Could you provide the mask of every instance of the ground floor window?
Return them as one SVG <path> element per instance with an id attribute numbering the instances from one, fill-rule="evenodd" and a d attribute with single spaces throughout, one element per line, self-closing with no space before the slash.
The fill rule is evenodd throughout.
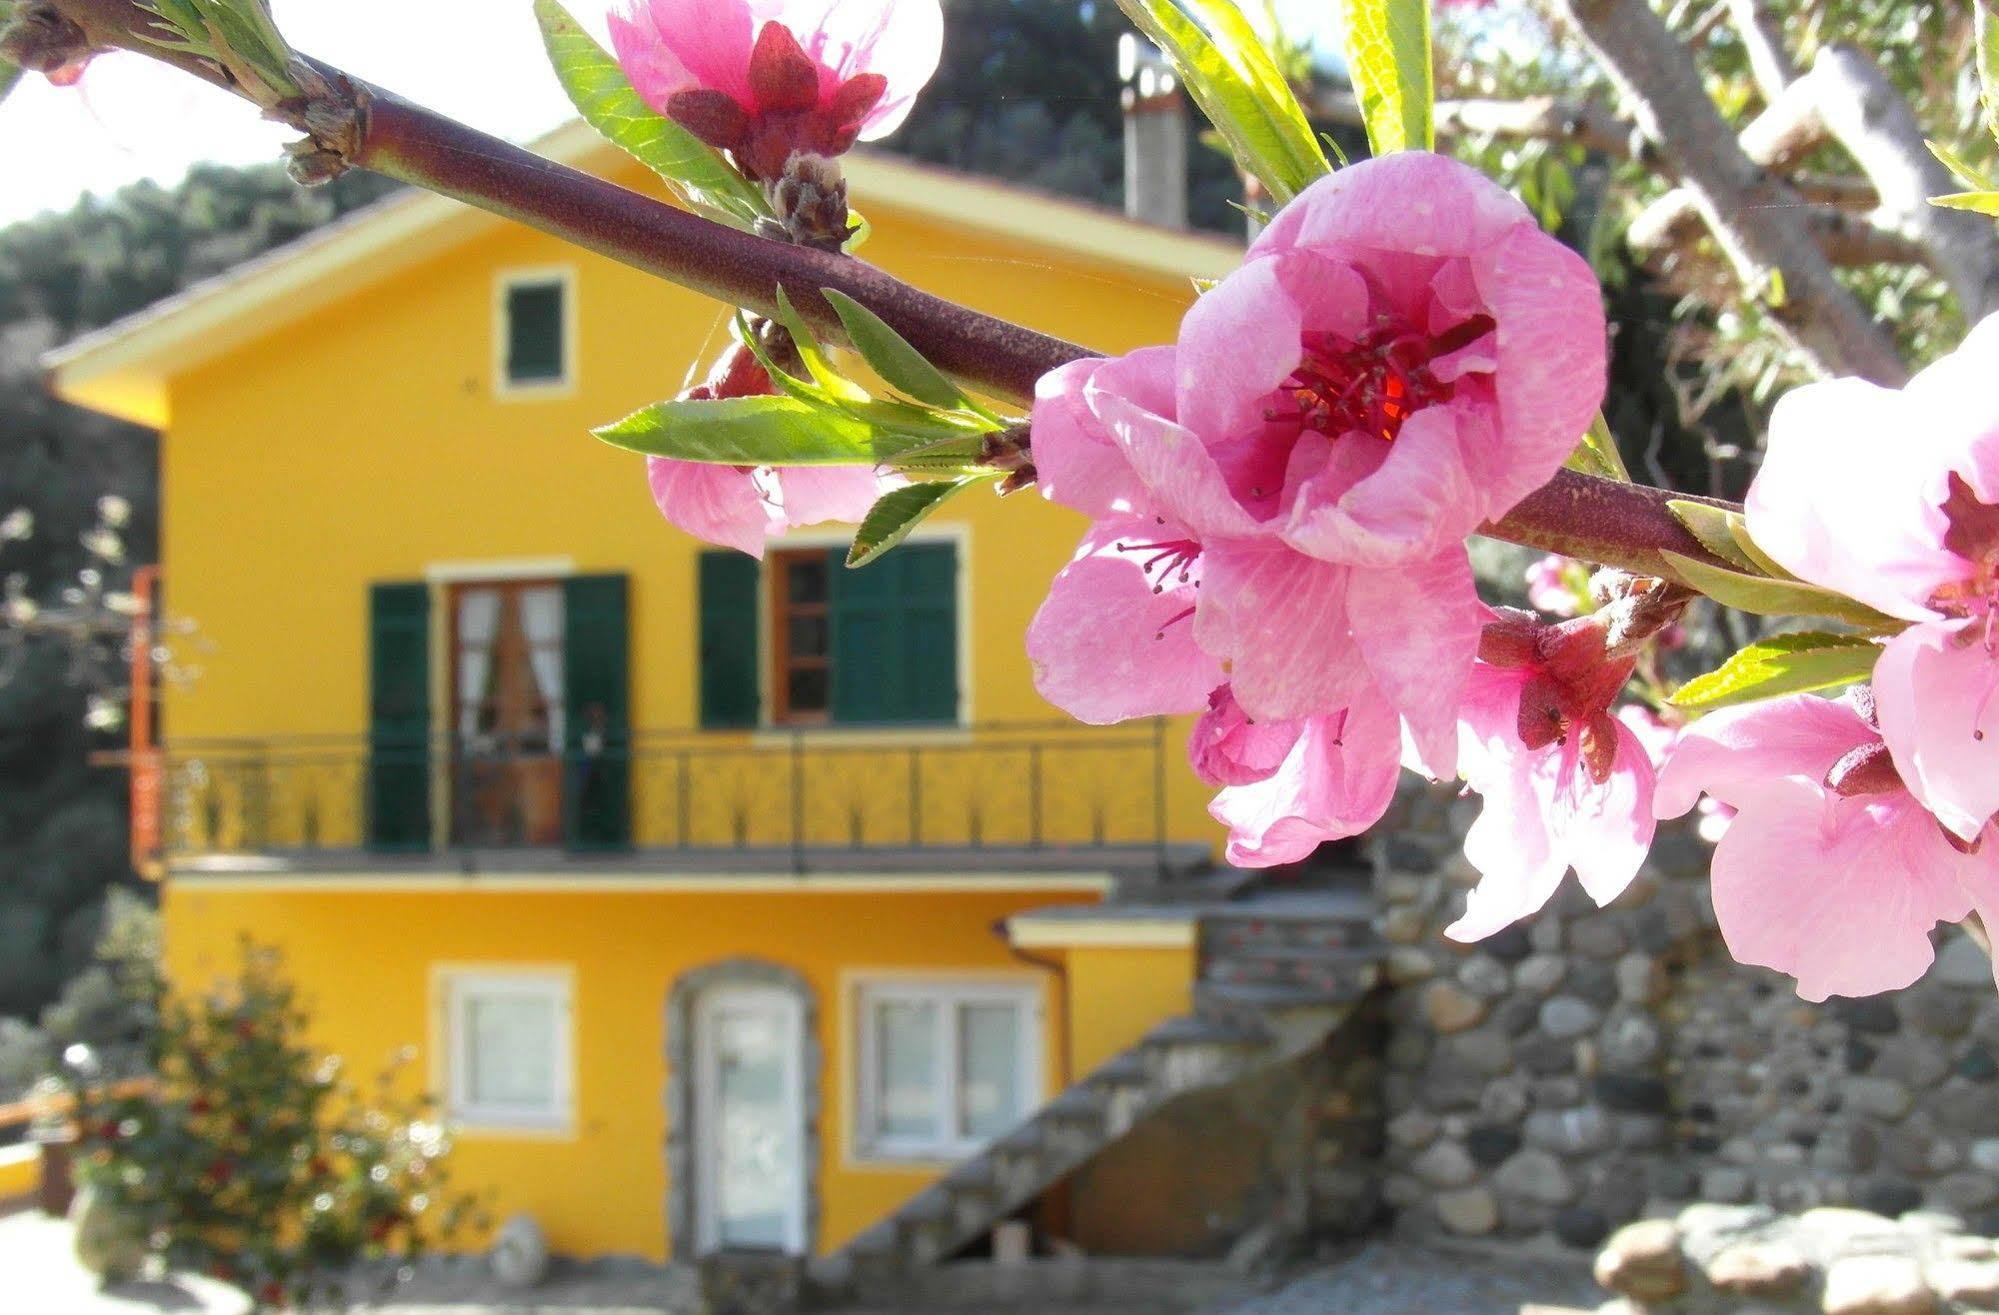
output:
<path id="1" fill-rule="evenodd" d="M 571 983 L 568 975 L 557 971 L 491 972 L 450 972 L 443 977 L 445 1087 L 448 1117 L 472 1129 L 557 1130 L 572 1125 L 572 1070 Z"/>
<path id="2" fill-rule="evenodd" d="M 858 1149 L 863 1156 L 886 1158 L 956 1158 L 976 1151 L 1020 1122 L 1038 1101 L 1040 1040 L 1037 991 L 1028 985 L 893 980 L 862 983 L 858 993 L 859 1040 Z"/>

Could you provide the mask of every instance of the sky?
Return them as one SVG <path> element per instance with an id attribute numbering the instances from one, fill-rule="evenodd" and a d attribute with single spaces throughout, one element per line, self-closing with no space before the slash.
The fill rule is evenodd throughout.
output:
<path id="1" fill-rule="evenodd" d="M 289 134 L 232 97 L 139 56 L 117 55 L 95 63 L 80 88 L 61 89 L 31 75 L 0 106 L 0 224 L 71 205 L 85 192 L 103 194 L 144 177 L 170 184 L 201 160 L 243 164 L 276 159 Z M 571 109 L 547 67 L 528 0 L 274 0 L 275 17 L 295 47 L 483 130 L 520 142 L 536 136 L 569 118 Z M 1299 31 L 1317 31 L 1337 8 L 1336 0 L 1277 0 L 1281 19 Z M 572 0 L 571 9 L 602 36 L 602 0 Z"/>

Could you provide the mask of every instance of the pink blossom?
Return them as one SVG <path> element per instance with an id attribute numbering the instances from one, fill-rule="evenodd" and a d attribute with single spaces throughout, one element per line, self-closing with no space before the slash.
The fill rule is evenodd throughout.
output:
<path id="1" fill-rule="evenodd" d="M 863 519 L 879 495 L 900 482 L 866 467 L 744 467 L 649 456 L 646 469 L 654 501 L 668 521 L 694 537 L 762 559 L 766 540 L 797 528 L 829 521 L 854 523 Z M 760 395 L 772 391 L 771 379 L 747 348 L 736 346 L 726 352 L 707 382 L 684 395 L 691 400 Z"/>
<path id="2" fill-rule="evenodd" d="M 1417 764 L 1440 777 L 1456 766 L 1456 713 L 1481 624 L 1463 537 L 1552 476 L 1596 410 L 1604 378 L 1603 320 L 1596 284 L 1581 260 L 1542 233 L 1518 202 L 1470 169 L 1433 155 L 1404 153 L 1355 165 L 1311 186 L 1276 217 L 1237 272 L 1202 297 L 1185 319 L 1177 345 L 1063 367 L 1042 380 L 1034 412 L 1033 455 L 1043 493 L 1096 519 L 1075 560 L 1057 578 L 1027 640 L 1042 695 L 1087 722 L 1202 710 L 1221 687 L 1250 722 L 1318 722 L 1322 735 L 1302 729 L 1285 760 L 1302 773 L 1277 808 L 1332 809 L 1327 829 L 1358 828 L 1375 819 L 1326 802 L 1324 773 L 1366 762 L 1367 801 L 1403 726 Z M 1218 781 L 1275 802 L 1282 770 L 1255 782 Z M 1338 745 L 1340 768 L 1300 744 Z M 1239 796 L 1217 806 L 1247 818 L 1251 807 Z"/>
<path id="3" fill-rule="evenodd" d="M 1799 995 L 1808 1000 L 1871 994 L 1907 986 L 1921 977 L 1934 959 L 1930 933 L 1937 923 L 1961 921 L 1976 907 L 1988 918 L 1999 912 L 1999 842 L 1988 827 L 1974 846 L 1954 839 L 1906 788 L 1880 735 L 1854 702 L 1795 695 L 1713 713 L 1688 729 L 1660 771 L 1654 807 L 1661 818 L 1684 814 L 1701 794 L 1736 811 L 1713 855 L 1712 886 L 1717 920 L 1731 954 L 1741 962 L 1774 968 L 1797 978 Z"/>
<path id="4" fill-rule="evenodd" d="M 1551 554 L 1538 559 L 1524 573 L 1530 605 L 1541 612 L 1564 617 L 1573 617 L 1581 611 L 1581 600 L 1572 578 L 1577 568 L 1568 558 Z"/>
<path id="5" fill-rule="evenodd" d="M 632 0 L 609 18 L 612 42 L 623 70 L 643 99 L 718 149 L 732 151 L 748 174 L 765 179 L 777 177 L 794 150 L 838 156 L 859 140 L 876 140 L 897 128 L 936 69 L 941 51 L 942 18 L 939 0 Z"/>
<path id="6" fill-rule="evenodd" d="M 1766 553 L 1795 574 L 1914 624 L 1888 643 L 1873 673 L 1881 730 L 1908 790 L 1963 841 L 1977 838 L 1999 805 L 1999 530 L 1999 390 L 1991 385 L 1999 364 L 1999 315 L 1980 324 L 1961 347 L 1897 392 L 1852 378 L 1810 385 L 1783 397 L 1773 415 L 1765 462 L 1745 501 L 1749 530 Z"/>
<path id="7" fill-rule="evenodd" d="M 1508 612 L 1489 627 L 1467 689 L 1461 719 L 1460 769 L 1470 789 L 1483 797 L 1484 809 L 1465 837 L 1465 855 L 1481 875 L 1461 918 L 1445 930 L 1461 942 L 1482 939 L 1543 908 L 1572 867 L 1587 894 L 1601 906 L 1618 896 L 1638 873 L 1653 838 L 1653 764 L 1645 744 L 1626 719 L 1606 710 L 1633 670 L 1631 659 L 1606 659 L 1602 622 L 1587 618 L 1547 627 L 1526 614 Z"/>

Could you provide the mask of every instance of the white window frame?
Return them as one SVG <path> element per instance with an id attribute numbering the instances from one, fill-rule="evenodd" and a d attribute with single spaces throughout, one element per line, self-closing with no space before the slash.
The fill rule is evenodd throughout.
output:
<path id="1" fill-rule="evenodd" d="M 1042 1104 L 1042 994 L 1037 982 L 966 979 L 896 978 L 861 979 L 853 989 L 857 1040 L 854 1082 L 852 1145 L 855 1159 L 881 1161 L 923 1161 L 956 1160 L 978 1153 L 988 1144 L 958 1129 L 961 1041 L 957 1021 L 960 1006 L 968 1004 L 998 1004 L 1015 1008 L 1020 1021 L 1015 1062 L 1024 1119 Z M 880 1045 L 875 1006 L 885 1001 L 936 1005 L 936 1051 L 942 1071 L 934 1094 L 941 1136 L 933 1139 L 877 1135 Z"/>
<path id="2" fill-rule="evenodd" d="M 574 995 L 572 974 L 564 970 L 455 970 L 440 972 L 439 989 L 442 1029 L 440 1052 L 447 1119 L 462 1128 L 479 1131 L 565 1133 L 574 1129 Z M 469 1092 L 471 1030 L 465 1025 L 466 1006 L 472 999 L 511 996 L 548 1000 L 554 1007 L 555 1033 L 550 1047 L 554 1068 L 551 1103 L 543 1108 L 476 1105 Z"/>
<path id="3" fill-rule="evenodd" d="M 578 382 L 580 317 L 576 270 L 570 266 L 509 269 L 498 273 L 494 288 L 494 308 L 493 375 L 495 396 L 504 399 L 527 400 L 560 398 L 574 395 Z M 562 292 L 562 371 L 559 378 L 550 380 L 514 381 L 509 370 L 511 334 L 510 295 L 515 288 L 556 285 Z"/>

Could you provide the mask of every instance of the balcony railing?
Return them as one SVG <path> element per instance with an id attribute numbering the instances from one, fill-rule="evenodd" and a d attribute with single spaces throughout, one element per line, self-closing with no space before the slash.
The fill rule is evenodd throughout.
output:
<path id="1" fill-rule="evenodd" d="M 158 850 L 170 866 L 259 858 L 324 869 L 379 852 L 386 860 L 505 865 L 513 855 L 636 856 L 665 866 L 743 870 L 856 868 L 899 855 L 914 863 L 949 854 L 1041 855 L 1051 865 L 1070 855 L 1164 867 L 1187 856 L 1170 854 L 1167 795 L 1170 758 L 1163 722 L 1105 728 L 1039 724 L 936 729 L 638 733 L 630 740 L 557 755 L 442 741 L 395 746 L 321 738 L 179 742 L 138 765 L 156 772 Z"/>

